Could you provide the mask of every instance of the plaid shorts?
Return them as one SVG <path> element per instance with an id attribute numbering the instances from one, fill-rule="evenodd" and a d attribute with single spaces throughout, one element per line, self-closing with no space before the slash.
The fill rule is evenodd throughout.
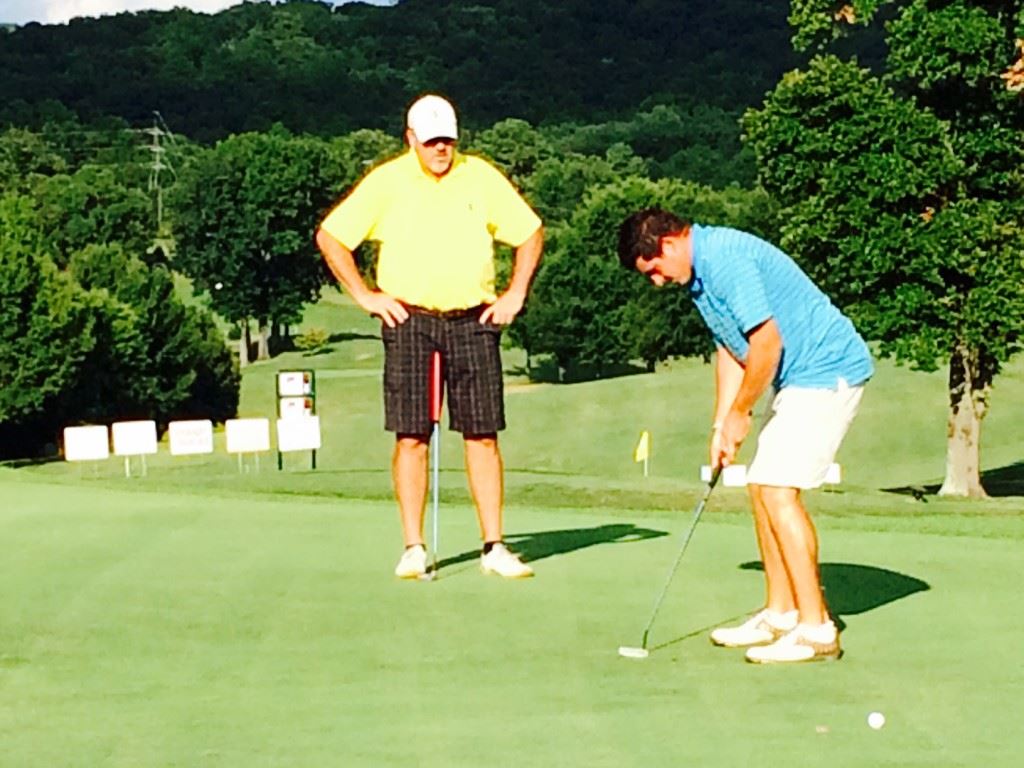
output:
<path id="1" fill-rule="evenodd" d="M 469 435 L 493 434 L 505 428 L 502 370 L 500 351 L 501 326 L 491 323 L 481 324 L 478 319 L 483 307 L 444 316 L 410 307 L 409 319 L 393 328 L 382 325 L 382 336 L 385 352 L 384 381 L 385 429 L 399 434 L 428 435 L 431 430 L 429 394 L 430 361 L 434 350 L 441 353 L 450 430 Z"/>

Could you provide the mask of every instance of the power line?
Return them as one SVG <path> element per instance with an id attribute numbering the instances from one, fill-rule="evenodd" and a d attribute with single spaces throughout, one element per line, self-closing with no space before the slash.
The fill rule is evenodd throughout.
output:
<path id="1" fill-rule="evenodd" d="M 176 173 L 167 156 L 167 149 L 161 142 L 166 140 L 175 147 L 175 140 L 159 112 L 154 111 L 153 125 L 141 132 L 148 134 L 151 140 L 149 147 L 151 154 L 150 170 L 147 188 L 149 192 L 155 193 L 156 207 L 157 230 L 158 236 L 162 229 L 163 193 L 162 176 L 165 171 L 171 174 L 172 180 L 176 178 Z"/>

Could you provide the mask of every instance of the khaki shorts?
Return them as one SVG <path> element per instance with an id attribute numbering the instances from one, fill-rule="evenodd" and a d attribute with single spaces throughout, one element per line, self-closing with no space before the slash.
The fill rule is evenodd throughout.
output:
<path id="1" fill-rule="evenodd" d="M 851 387 L 841 380 L 836 390 L 786 387 L 776 393 L 768 409 L 758 438 L 756 454 L 747 472 L 748 483 L 770 486 L 811 489 L 821 485 L 857 411 L 863 394 L 863 385 Z"/>

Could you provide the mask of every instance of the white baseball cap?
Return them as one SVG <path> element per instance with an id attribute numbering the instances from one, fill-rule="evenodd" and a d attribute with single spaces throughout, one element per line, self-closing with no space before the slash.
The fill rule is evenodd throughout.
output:
<path id="1" fill-rule="evenodd" d="M 454 108 L 448 101 L 438 95 L 426 95 L 417 100 L 409 109 L 407 115 L 407 125 L 413 132 L 417 140 L 422 143 L 439 138 L 446 138 L 454 140 L 458 139 L 458 125 Z"/>

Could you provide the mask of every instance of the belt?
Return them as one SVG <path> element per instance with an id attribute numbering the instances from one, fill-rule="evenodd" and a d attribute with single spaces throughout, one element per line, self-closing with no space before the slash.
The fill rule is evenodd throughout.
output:
<path id="1" fill-rule="evenodd" d="M 434 317 L 445 320 L 453 320 L 479 317 L 487 305 L 482 304 L 472 307 L 459 309 L 445 310 L 440 310 L 422 307 L 416 305 L 402 304 L 410 313 Z"/>

